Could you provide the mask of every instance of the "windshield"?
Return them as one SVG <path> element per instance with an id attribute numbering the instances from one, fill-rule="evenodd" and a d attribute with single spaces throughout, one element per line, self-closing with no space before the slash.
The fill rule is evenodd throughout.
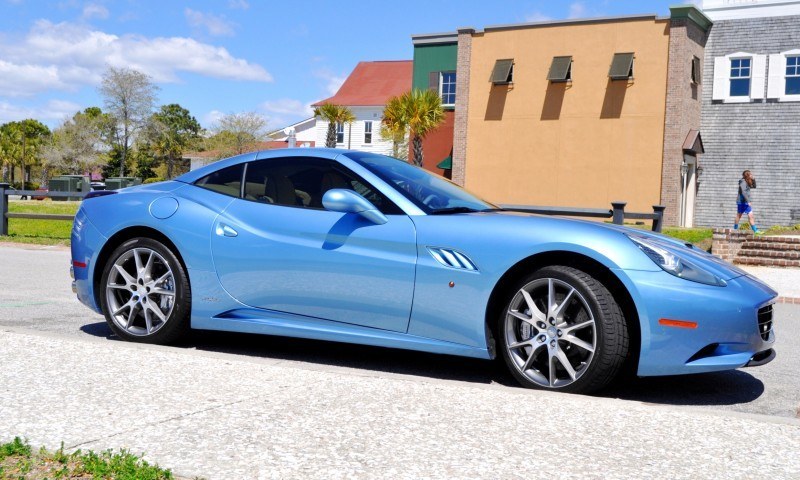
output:
<path id="1" fill-rule="evenodd" d="M 355 152 L 348 152 L 347 156 L 361 165 L 392 186 L 417 206 L 428 214 L 460 213 L 469 212 L 496 210 L 496 206 L 482 200 L 446 179 L 401 160 L 390 157 L 372 154 Z"/>

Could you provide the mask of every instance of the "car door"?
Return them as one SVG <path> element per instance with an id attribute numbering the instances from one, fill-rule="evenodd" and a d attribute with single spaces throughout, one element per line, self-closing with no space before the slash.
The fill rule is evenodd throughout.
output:
<path id="1" fill-rule="evenodd" d="M 213 260 L 221 285 L 237 300 L 249 306 L 370 327 L 403 332 L 407 331 L 413 295 L 416 258 L 416 234 L 413 222 L 395 205 L 371 186 L 335 161 L 315 158 L 294 157 L 261 160 L 248 163 L 240 196 L 218 217 L 211 243 Z M 346 188 L 355 190 L 373 202 L 389 218 L 387 223 L 378 225 L 357 214 L 332 212 L 322 208 L 322 195 L 331 188 Z"/>

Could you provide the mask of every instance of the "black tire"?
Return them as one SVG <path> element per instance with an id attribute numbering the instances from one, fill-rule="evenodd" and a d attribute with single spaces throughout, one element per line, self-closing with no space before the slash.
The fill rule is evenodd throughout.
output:
<path id="1" fill-rule="evenodd" d="M 502 356 L 513 376 L 525 387 L 574 393 L 591 393 L 608 385 L 621 370 L 629 348 L 629 336 L 625 317 L 615 299 L 604 285 L 586 272 L 567 266 L 546 266 L 519 280 L 506 295 L 497 323 L 498 346 Z M 535 313 L 528 308 L 530 298 L 537 307 Z M 523 288 L 530 290 L 527 297 L 522 292 Z M 550 312 L 547 305 L 554 305 Z M 564 360 L 571 365 L 566 368 Z"/>
<path id="2" fill-rule="evenodd" d="M 98 288 L 103 289 L 100 293 L 101 307 L 108 324 L 116 336 L 128 341 L 163 345 L 173 343 L 190 329 L 191 291 L 186 271 L 174 252 L 159 241 L 150 238 L 140 237 L 126 241 L 114 250 L 107 261 Z"/>

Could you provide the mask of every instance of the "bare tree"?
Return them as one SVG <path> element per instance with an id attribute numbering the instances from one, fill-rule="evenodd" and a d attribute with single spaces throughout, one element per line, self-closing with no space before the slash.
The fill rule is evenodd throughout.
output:
<path id="1" fill-rule="evenodd" d="M 252 150 L 257 147 L 257 143 L 264 140 L 267 123 L 263 116 L 255 112 L 229 113 L 219 119 L 213 130 L 217 141 L 221 143 L 218 147 L 230 151 L 234 154 L 239 154 Z"/>
<path id="2" fill-rule="evenodd" d="M 125 175 L 125 163 L 131 143 L 137 132 L 147 121 L 150 117 L 154 108 L 158 87 L 153 84 L 149 76 L 141 72 L 126 68 L 119 68 L 109 67 L 104 74 L 99 92 L 103 96 L 105 107 L 117 120 L 117 143 L 122 153 L 120 169 L 120 177 Z"/>
<path id="3" fill-rule="evenodd" d="M 104 118 L 102 114 L 95 114 L 88 109 L 84 112 L 78 112 L 70 119 L 66 120 L 53 131 L 50 143 L 43 148 L 42 155 L 43 156 L 41 184 L 47 183 L 51 168 L 70 174 L 86 174 L 96 167 L 103 163 L 103 153 L 100 148 Z"/>

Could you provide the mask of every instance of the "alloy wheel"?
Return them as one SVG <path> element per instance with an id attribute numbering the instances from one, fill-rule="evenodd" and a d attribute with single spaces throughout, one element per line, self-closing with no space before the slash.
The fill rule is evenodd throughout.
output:
<path id="1" fill-rule="evenodd" d="M 573 286 L 562 280 L 554 278 L 539 278 L 525 285 L 515 294 L 508 307 L 505 318 L 505 343 L 508 355 L 515 369 L 533 383 L 546 388 L 559 388 L 572 384 L 586 372 L 593 359 L 597 343 L 596 323 L 592 311 L 583 295 Z"/>
<path id="2" fill-rule="evenodd" d="M 116 259 L 108 275 L 106 286 L 106 298 L 112 320 L 117 327 L 134 336 L 149 336 L 159 331 L 169 320 L 175 305 L 175 277 L 167 261 L 157 252 L 149 248 L 133 248 L 125 252 Z"/>

